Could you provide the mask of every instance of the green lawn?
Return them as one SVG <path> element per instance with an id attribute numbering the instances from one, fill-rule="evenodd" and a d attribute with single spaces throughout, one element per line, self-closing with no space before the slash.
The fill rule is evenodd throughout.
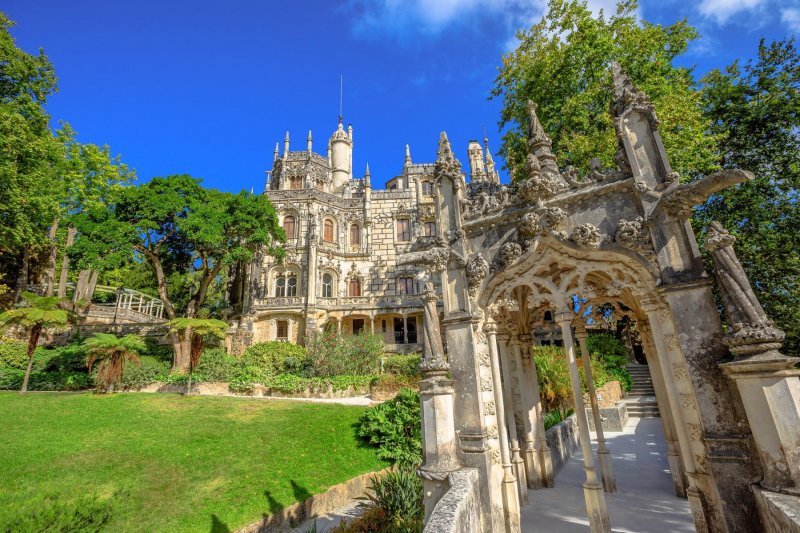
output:
<path id="1" fill-rule="evenodd" d="M 0 395 L 0 531 L 16 508 L 35 494 L 61 494 L 70 499 L 86 494 L 107 498 L 114 494 L 108 531 L 224 531 L 226 526 L 233 530 L 357 475 L 384 467 L 372 449 L 359 446 L 352 426 L 364 408 L 300 402 L 153 394 L 30 393 L 24 396 L 4 391 Z"/>

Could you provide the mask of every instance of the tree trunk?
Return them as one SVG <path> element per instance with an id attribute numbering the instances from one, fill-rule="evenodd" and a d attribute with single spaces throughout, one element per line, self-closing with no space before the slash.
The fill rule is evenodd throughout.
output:
<path id="1" fill-rule="evenodd" d="M 21 293 L 27 291 L 29 263 L 29 251 L 26 245 L 21 252 L 20 261 L 20 270 L 17 279 L 13 302 L 19 301 Z"/>
<path id="2" fill-rule="evenodd" d="M 191 365 L 189 371 L 188 375 L 187 388 L 185 395 L 187 396 L 191 394 L 192 382 L 192 370 Z"/>
<path id="3" fill-rule="evenodd" d="M 172 371 L 181 374 L 188 372 L 190 367 L 191 357 L 191 344 L 189 339 L 184 336 L 176 335 L 176 340 L 173 341 L 173 347 L 175 350 L 175 358 L 173 364 Z"/>
<path id="4" fill-rule="evenodd" d="M 27 392 L 28 383 L 32 368 L 32 365 L 36 347 L 42 330 L 42 324 L 37 324 L 32 327 L 28 344 L 28 354 L 29 360 L 20 392 L 21 395 Z"/>
<path id="5" fill-rule="evenodd" d="M 46 296 L 53 296 L 55 287 L 55 276 L 58 250 L 57 245 L 57 232 L 59 225 L 59 220 L 57 217 L 51 225 L 48 237 L 51 242 L 51 247 L 47 267 L 44 274 L 42 282 L 44 286 L 43 294 Z"/>
<path id="6" fill-rule="evenodd" d="M 68 248 L 72 246 L 77 230 L 73 227 L 68 227 L 67 232 L 67 237 L 62 263 L 57 296 L 60 298 L 66 298 L 66 286 L 68 274 L 69 259 L 66 252 L 67 252 Z"/>

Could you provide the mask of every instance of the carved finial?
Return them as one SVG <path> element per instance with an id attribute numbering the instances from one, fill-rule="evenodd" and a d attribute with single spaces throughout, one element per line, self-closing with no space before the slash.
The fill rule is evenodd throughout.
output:
<path id="1" fill-rule="evenodd" d="M 284 144 L 284 157 L 288 156 L 290 141 L 289 131 L 287 130 L 285 135 Z"/>
<path id="2" fill-rule="evenodd" d="M 364 182 L 365 187 L 370 188 L 371 186 L 371 175 L 369 165 L 367 161 L 366 166 Z"/>
<path id="3" fill-rule="evenodd" d="M 619 118 L 633 110 L 640 111 L 646 115 L 651 125 L 654 129 L 658 128 L 659 122 L 655 113 L 655 108 L 646 94 L 634 86 L 628 74 L 624 71 L 619 63 L 613 61 L 612 66 L 613 98 L 614 99 L 611 106 L 612 116 Z"/>
<path id="4" fill-rule="evenodd" d="M 461 165 L 454 155 L 445 131 L 441 132 L 437 153 L 437 159 L 435 165 L 434 172 L 437 177 L 444 176 L 448 177 L 454 183 L 458 181 L 461 175 Z"/>
<path id="5" fill-rule="evenodd" d="M 775 327 L 764 311 L 753 290 L 749 280 L 733 249 L 735 238 L 726 231 L 719 222 L 714 221 L 709 226 L 706 241 L 706 248 L 710 252 L 715 268 L 715 273 L 728 327 L 723 339 L 734 355 L 744 356 L 761 354 L 779 349 L 785 336 L 783 331 Z"/>
<path id="6" fill-rule="evenodd" d="M 313 131 L 309 130 L 307 138 L 307 150 L 309 154 L 312 152 L 312 144 L 313 140 L 312 136 L 312 132 Z"/>
<path id="7" fill-rule="evenodd" d="M 273 161 L 275 161 L 278 159 L 279 153 L 279 144 L 280 143 L 276 142 L 275 148 L 273 156 Z"/>
<path id="8" fill-rule="evenodd" d="M 404 166 L 409 166 L 413 163 L 412 162 L 410 151 L 410 148 L 408 144 L 406 144 L 405 147 L 405 155 Z"/>

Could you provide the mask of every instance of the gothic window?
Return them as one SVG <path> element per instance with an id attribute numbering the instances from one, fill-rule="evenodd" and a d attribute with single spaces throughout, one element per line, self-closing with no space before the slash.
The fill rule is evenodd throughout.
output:
<path id="1" fill-rule="evenodd" d="M 324 273 L 322 279 L 322 297 L 329 298 L 333 297 L 333 276 L 328 273 Z"/>
<path id="2" fill-rule="evenodd" d="M 406 242 L 411 240 L 410 219 L 396 219 L 396 240 L 400 242 Z"/>
<path id="3" fill-rule="evenodd" d="M 398 278 L 397 285 L 397 290 L 399 294 L 415 294 L 415 281 L 413 277 L 402 277 Z"/>
<path id="4" fill-rule="evenodd" d="M 361 245 L 361 240 L 360 227 L 356 224 L 352 224 L 350 228 L 350 245 Z"/>
<path id="5" fill-rule="evenodd" d="M 276 339 L 281 340 L 288 340 L 288 321 L 284 320 L 279 320 L 276 324 Z"/>
<path id="6" fill-rule="evenodd" d="M 298 176 L 292 176 L 289 180 L 289 188 L 292 190 L 297 190 L 302 189 L 302 177 Z"/>
<path id="7" fill-rule="evenodd" d="M 323 227 L 323 239 L 328 242 L 334 242 L 334 222 L 330 219 L 325 219 Z"/>
<path id="8" fill-rule="evenodd" d="M 285 216 L 283 222 L 283 228 L 287 239 L 292 239 L 296 237 L 296 221 L 294 216 Z"/>
<path id="9" fill-rule="evenodd" d="M 287 282 L 286 293 L 287 296 L 296 296 L 297 292 L 297 277 L 293 275 L 288 278 Z"/>
<path id="10" fill-rule="evenodd" d="M 553 322 L 553 319 L 551 311 L 545 311 L 543 318 L 544 321 L 547 322 Z"/>
<path id="11" fill-rule="evenodd" d="M 435 236 L 436 234 L 436 226 L 435 222 L 431 221 L 427 221 L 429 222 L 425 222 L 423 227 L 425 236 Z"/>
<path id="12" fill-rule="evenodd" d="M 422 184 L 422 194 L 426 196 L 431 196 L 433 192 L 433 185 L 431 181 L 423 181 Z"/>
<path id="13" fill-rule="evenodd" d="M 361 296 L 361 283 L 358 278 L 354 278 L 350 280 L 348 287 L 348 296 L 353 297 L 357 297 Z"/>
<path id="14" fill-rule="evenodd" d="M 325 185 L 325 184 L 322 180 L 316 182 L 316 189 L 320 191 L 324 191 Z"/>
<path id="15" fill-rule="evenodd" d="M 276 279 L 275 290 L 275 297 L 282 297 L 286 295 L 286 279 L 284 276 L 280 276 Z"/>

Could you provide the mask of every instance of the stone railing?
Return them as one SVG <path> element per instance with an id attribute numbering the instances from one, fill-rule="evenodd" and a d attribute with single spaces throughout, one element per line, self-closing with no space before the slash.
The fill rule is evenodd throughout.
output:
<path id="1" fill-rule="evenodd" d="M 292 297 L 268 297 L 257 299 L 254 304 L 254 308 L 269 308 L 292 307 L 303 305 L 304 297 L 294 296 Z"/>
<path id="2" fill-rule="evenodd" d="M 391 308 L 400 306 L 411 307 L 422 307 L 423 303 L 420 295 L 404 295 L 400 296 L 366 296 L 352 297 L 348 296 L 338 297 L 317 297 L 317 306 L 327 308 L 331 308 L 339 306 L 351 306 L 356 305 L 360 306 L 387 307 Z"/>
<path id="3" fill-rule="evenodd" d="M 480 531 L 480 516 L 479 512 L 480 500 L 478 485 L 478 474 L 476 469 L 466 468 L 451 473 L 448 477 L 449 488 L 437 503 L 424 528 L 424 533 L 476 533 Z"/>

